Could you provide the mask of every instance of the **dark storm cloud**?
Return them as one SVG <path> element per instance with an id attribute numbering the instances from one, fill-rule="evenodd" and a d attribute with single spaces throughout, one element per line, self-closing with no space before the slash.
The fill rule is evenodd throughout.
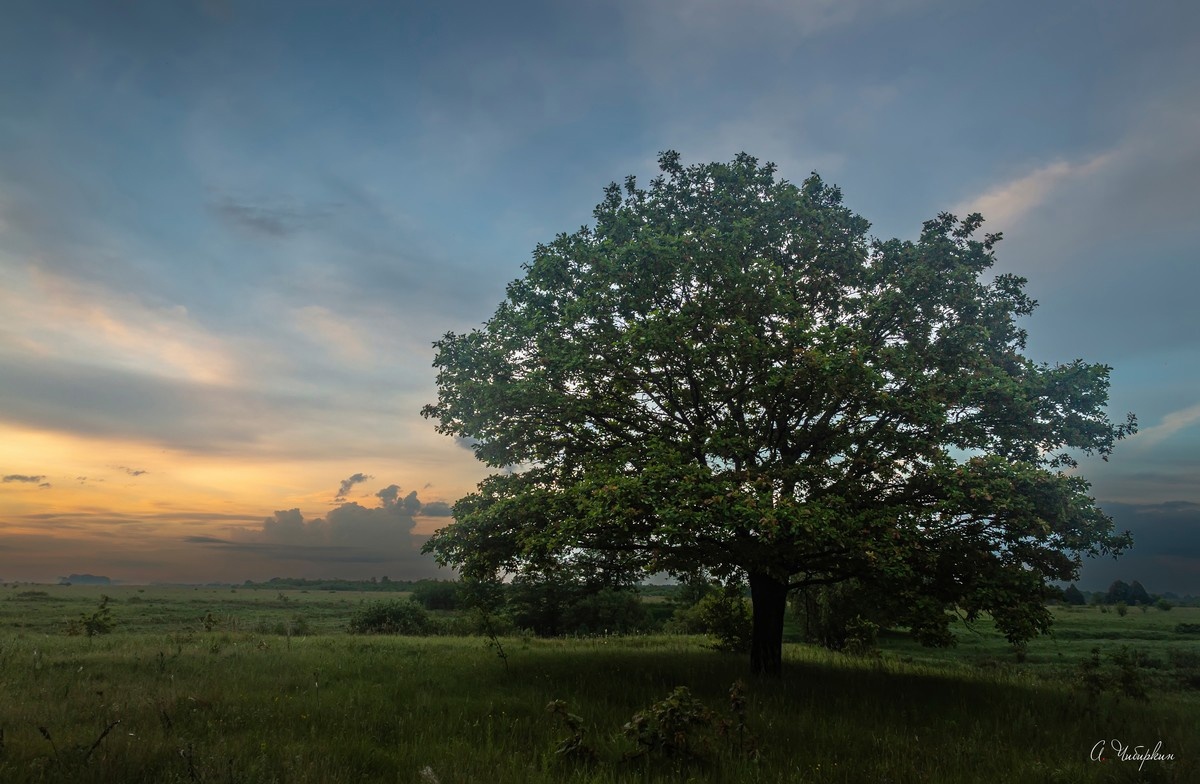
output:
<path id="1" fill-rule="evenodd" d="M 362 483 L 372 478 L 368 475 L 359 472 L 352 475 L 341 482 L 339 489 L 334 500 L 343 500 L 345 497 L 356 484 Z"/>
<path id="2" fill-rule="evenodd" d="M 1124 503 L 1102 503 L 1102 507 L 1113 519 L 1118 530 L 1130 530 L 1135 544 L 1126 554 L 1117 559 L 1085 560 L 1082 576 L 1085 588 L 1096 590 L 1103 588 L 1116 579 L 1139 580 L 1152 592 L 1159 593 L 1170 591 L 1181 594 L 1200 595 L 1200 504 L 1189 501 L 1172 501 L 1159 503 L 1134 504 Z"/>
<path id="3" fill-rule="evenodd" d="M 1188 501 L 1172 501 L 1154 504 L 1132 504 L 1110 503 L 1101 505 L 1113 518 L 1119 528 L 1128 528 L 1134 535 L 1134 549 L 1130 552 L 1140 556 L 1169 555 L 1198 560 L 1196 568 L 1200 569 L 1200 504 Z"/>
<path id="4" fill-rule="evenodd" d="M 435 501 L 423 505 L 421 509 L 421 514 L 430 517 L 447 517 L 452 515 L 452 505 L 443 501 Z"/>
<path id="5" fill-rule="evenodd" d="M 18 483 L 41 483 L 47 478 L 43 475 L 33 475 L 11 474 L 3 477 L 2 482 L 7 483 L 17 482 Z"/>

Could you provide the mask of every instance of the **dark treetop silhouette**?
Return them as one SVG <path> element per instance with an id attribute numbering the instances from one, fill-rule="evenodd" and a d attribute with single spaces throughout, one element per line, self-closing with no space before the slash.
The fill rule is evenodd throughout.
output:
<path id="1" fill-rule="evenodd" d="M 541 246 L 483 328 L 437 340 L 438 402 L 423 409 L 442 433 L 473 440 L 477 458 L 500 470 L 454 506 L 455 522 L 433 536 L 426 549 L 478 581 L 513 572 L 570 571 L 617 582 L 647 572 L 694 573 L 750 582 L 754 621 L 751 661 L 755 673 L 779 673 L 786 597 L 791 588 L 852 580 L 899 600 L 897 619 L 925 642 L 947 642 L 950 612 L 989 612 L 1012 641 L 1020 643 L 1049 627 L 1043 600 L 1048 581 L 1076 579 L 1081 555 L 1117 554 L 1131 543 L 1093 503 L 1085 479 L 1063 472 L 1075 463 L 1068 450 L 1107 457 L 1116 441 L 1137 429 L 1134 417 L 1116 426 L 1105 416 L 1109 367 L 1076 361 L 1063 365 L 1036 364 L 1023 356 L 1025 332 L 1014 323 L 1036 306 L 1023 292 L 1024 279 L 1006 273 L 985 281 L 998 235 L 973 238 L 983 218 L 942 215 L 925 223 L 918 242 L 867 239 L 868 223 L 842 205 L 840 191 L 813 175 L 797 186 L 774 177 L 775 168 L 743 153 L 730 162 L 683 167 L 676 152 L 666 152 L 648 189 L 612 183 L 594 214 L 596 223 Z"/>

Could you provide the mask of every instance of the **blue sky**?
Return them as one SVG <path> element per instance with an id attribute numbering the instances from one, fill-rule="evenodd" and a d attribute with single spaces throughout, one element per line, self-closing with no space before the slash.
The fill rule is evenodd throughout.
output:
<path id="1" fill-rule="evenodd" d="M 1022 273 L 1041 306 L 1029 322 L 1031 356 L 1048 362 L 1082 359 L 1113 365 L 1111 415 L 1137 412 L 1144 432 L 1120 446 L 1109 463 L 1083 463 L 1097 498 L 1139 542 L 1125 559 L 1086 566 L 1083 587 L 1139 578 L 1150 590 L 1200 593 L 1200 318 L 1193 304 L 1200 282 L 1200 7 L 1192 3 L 684 0 L 551 3 L 6 2 L 0 27 L 0 444 L 0 579 L 44 579 L 84 570 L 124 579 L 244 579 L 286 574 L 423 576 L 433 568 L 413 550 L 485 471 L 417 414 L 435 395 L 431 340 L 486 320 L 536 244 L 587 223 L 608 181 L 653 175 L 659 150 L 678 149 L 686 163 L 731 159 L 740 150 L 772 162 L 793 182 L 816 170 L 884 237 L 915 237 L 922 221 L 943 210 L 984 212 L 987 230 L 1004 232 L 997 271 Z"/>

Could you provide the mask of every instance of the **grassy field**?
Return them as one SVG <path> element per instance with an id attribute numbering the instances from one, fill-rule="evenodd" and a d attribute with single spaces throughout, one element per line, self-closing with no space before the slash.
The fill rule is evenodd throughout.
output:
<path id="1" fill-rule="evenodd" d="M 477 637 L 354 637 L 343 629 L 360 602 L 391 598 L 368 594 L 205 588 L 20 586 L 0 588 L 0 781 L 125 782 L 841 782 L 1050 782 L 1200 782 L 1200 635 L 1176 632 L 1178 624 L 1200 623 L 1200 609 L 1101 614 L 1096 608 L 1059 609 L 1055 636 L 1032 642 L 1022 663 L 986 623 L 959 631 L 960 645 L 952 650 L 927 650 L 898 637 L 884 637 L 881 657 L 852 657 L 789 643 L 783 680 L 758 683 L 746 677 L 745 657 L 714 652 L 700 638 L 661 636 L 567 640 L 503 639 L 507 665 Z M 1109 746 L 1106 763 L 1088 759 L 1098 741 L 1114 739 L 1173 755 L 1174 761 L 1121 761 Z M 95 612 L 102 593 L 111 597 L 112 634 L 67 636 L 67 622 Z M 1102 650 L 1092 691 L 1084 686 L 1079 668 L 1096 646 Z M 546 708 L 555 699 L 585 722 L 580 734 Z M 621 730 L 640 711 L 646 718 L 641 746 Z M 730 706 L 729 687 L 745 677 L 745 712 Z M 677 739 L 671 719 L 679 722 L 692 754 L 670 753 Z M 680 685 L 696 700 L 660 704 Z M 558 754 L 573 741 L 591 753 Z M 1141 687 L 1146 700 L 1126 695 Z"/>

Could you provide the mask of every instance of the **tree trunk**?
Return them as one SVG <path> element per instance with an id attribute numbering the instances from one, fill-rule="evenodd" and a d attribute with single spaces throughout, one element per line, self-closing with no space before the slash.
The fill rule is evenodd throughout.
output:
<path id="1" fill-rule="evenodd" d="M 749 577 L 753 614 L 753 625 L 751 649 L 751 667 L 753 675 L 781 676 L 783 631 L 788 587 L 786 583 L 766 573 L 750 572 Z"/>

